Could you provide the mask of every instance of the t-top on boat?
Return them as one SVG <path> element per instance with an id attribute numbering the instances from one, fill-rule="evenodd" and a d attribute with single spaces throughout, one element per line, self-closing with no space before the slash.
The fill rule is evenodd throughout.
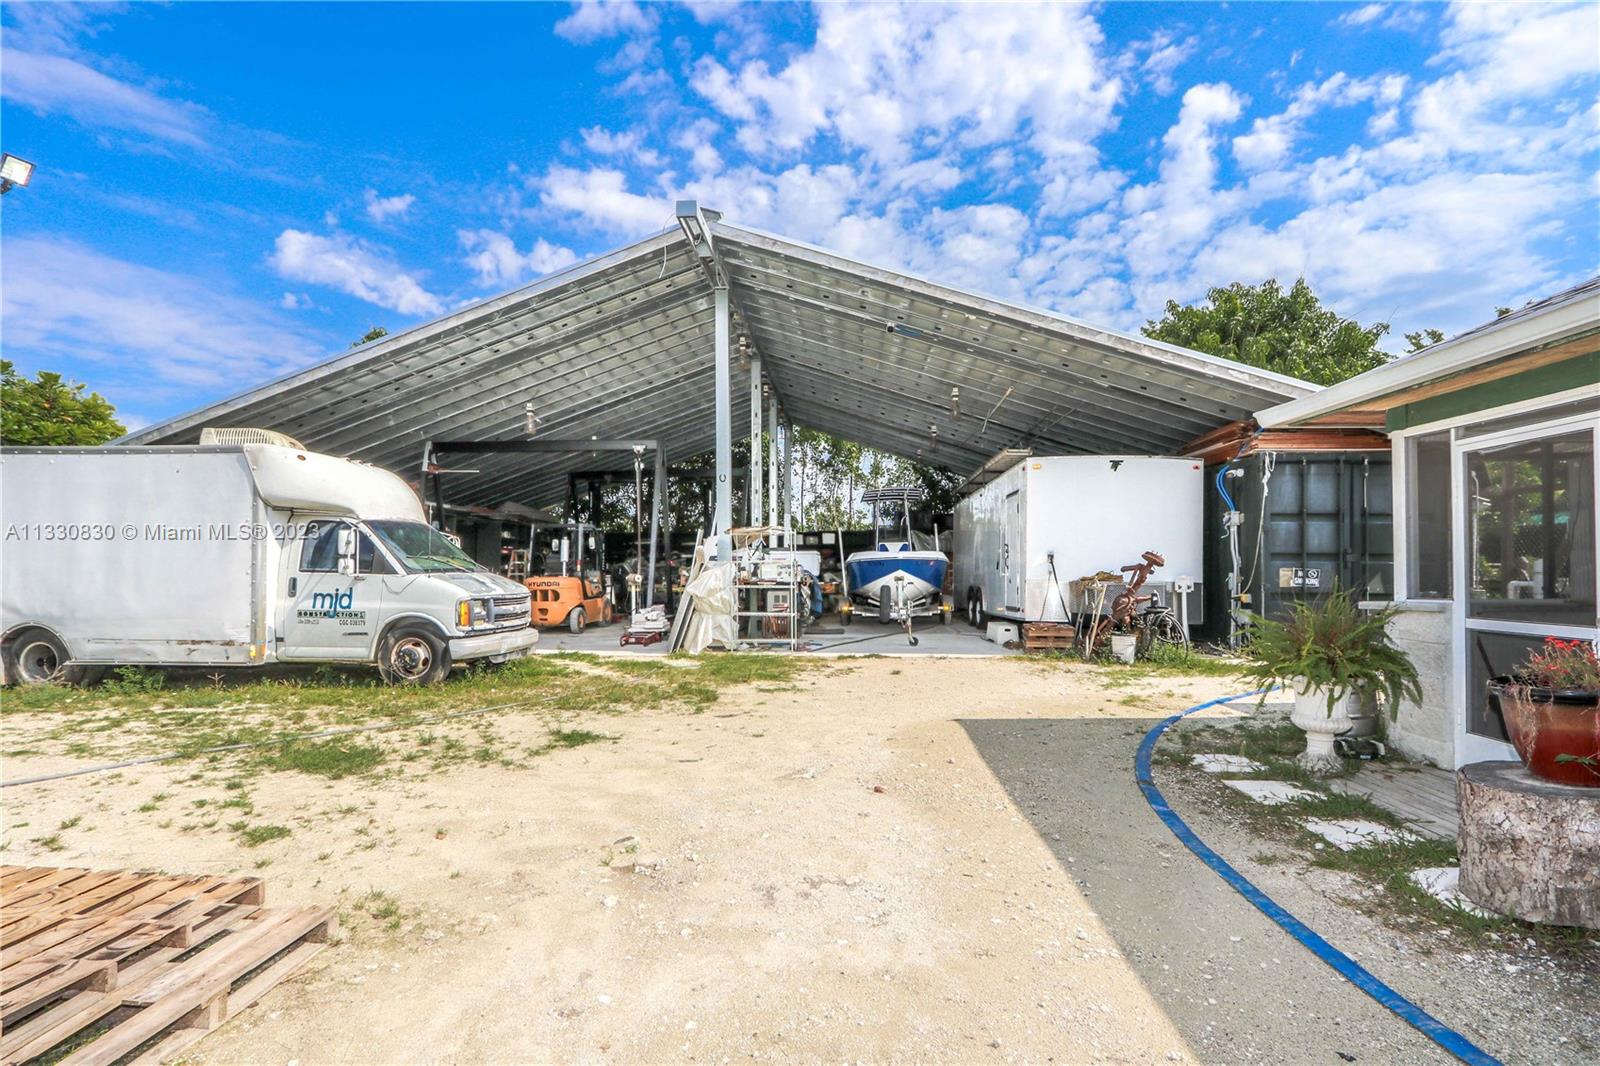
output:
<path id="1" fill-rule="evenodd" d="M 939 615 L 947 625 L 953 617 L 942 593 L 949 564 L 948 556 L 938 550 L 937 537 L 911 529 L 911 510 L 924 496 L 920 487 L 883 487 L 865 490 L 862 501 L 872 506 L 876 545 L 871 550 L 852 552 L 844 562 L 848 596 L 841 609 L 841 622 L 848 625 L 857 606 L 876 614 L 880 623 L 902 623 L 912 644 L 918 643 L 911 630 L 913 618 Z"/>

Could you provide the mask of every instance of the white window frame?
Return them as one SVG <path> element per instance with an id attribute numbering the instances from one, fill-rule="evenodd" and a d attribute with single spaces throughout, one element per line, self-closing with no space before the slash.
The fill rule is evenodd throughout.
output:
<path id="1" fill-rule="evenodd" d="M 1392 492 L 1394 513 L 1405 518 L 1394 545 L 1394 599 L 1398 602 L 1442 603 L 1453 604 L 1454 598 L 1440 600 L 1409 596 L 1413 522 L 1410 505 L 1409 443 L 1412 438 L 1444 431 L 1450 431 L 1452 448 L 1460 441 L 1459 428 L 1538 411 L 1569 402 L 1593 398 L 1594 386 L 1586 385 L 1564 391 L 1479 411 L 1390 431 Z M 1455 531 L 1460 524 L 1459 512 L 1452 511 L 1452 552 L 1456 552 Z M 1452 459 L 1452 493 L 1457 479 Z M 1485 438 L 1473 438 L 1474 445 Z M 1578 419 L 1591 416 L 1573 416 Z"/>
<path id="2" fill-rule="evenodd" d="M 1454 619 L 1452 627 L 1454 758 L 1456 768 L 1477 761 L 1518 758 L 1511 745 L 1468 732 L 1468 631 L 1570 639 L 1595 640 L 1600 637 L 1600 617 L 1589 625 L 1533 623 L 1471 618 L 1466 511 L 1466 466 L 1467 454 L 1587 429 L 1592 435 L 1596 458 L 1594 500 L 1600 500 L 1600 421 L 1591 412 L 1568 416 L 1468 439 L 1453 431 L 1460 425 L 1489 421 L 1504 415 L 1508 409 L 1496 409 L 1452 425 L 1451 487 Z M 1550 406 L 1562 402 L 1560 396 L 1544 397 L 1540 406 Z M 1600 574 L 1600 537 L 1597 537 L 1595 564 Z M 1586 397 L 1590 390 L 1575 390 Z M 1538 410 L 1535 405 L 1523 409 Z"/>

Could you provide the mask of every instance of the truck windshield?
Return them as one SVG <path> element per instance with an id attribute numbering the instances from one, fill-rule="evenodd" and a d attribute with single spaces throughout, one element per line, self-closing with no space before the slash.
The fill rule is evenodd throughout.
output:
<path id="1" fill-rule="evenodd" d="M 417 522 L 389 521 L 368 521 L 367 526 L 394 554 L 409 572 L 428 572 L 474 570 L 483 569 L 472 558 L 432 526 Z"/>

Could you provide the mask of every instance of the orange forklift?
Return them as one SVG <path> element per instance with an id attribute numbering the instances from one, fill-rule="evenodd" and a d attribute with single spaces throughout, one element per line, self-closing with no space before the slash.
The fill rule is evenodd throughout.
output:
<path id="1" fill-rule="evenodd" d="M 585 526 L 579 522 L 571 531 L 575 535 L 570 538 L 563 536 L 560 542 L 559 572 L 529 577 L 522 582 L 531 592 L 532 625 L 543 627 L 567 626 L 573 634 L 581 634 L 589 624 L 609 624 L 616 619 L 611 597 L 603 583 L 592 579 L 585 573 L 583 564 L 585 537 Z M 577 545 L 575 562 L 568 562 L 568 543 Z M 545 569 L 553 569 L 547 555 Z M 589 540 L 598 535 L 591 528 Z"/>

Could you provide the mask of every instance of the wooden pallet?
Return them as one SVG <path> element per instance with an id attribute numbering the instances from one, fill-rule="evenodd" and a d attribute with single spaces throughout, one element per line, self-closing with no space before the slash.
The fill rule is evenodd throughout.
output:
<path id="1" fill-rule="evenodd" d="M 335 912 L 327 907 L 264 908 L 264 883 L 258 878 L 170 876 L 124 871 L 0 866 L 0 1064 L 24 1063 L 70 1041 L 78 1046 L 59 1061 L 66 1065 L 165 1061 L 254 1002 L 324 947 L 336 930 Z"/>
<path id="2" fill-rule="evenodd" d="M 1037 622 L 1023 624 L 1023 646 L 1026 651 L 1070 651 L 1075 647 L 1076 631 L 1074 627 L 1066 623 Z"/>

